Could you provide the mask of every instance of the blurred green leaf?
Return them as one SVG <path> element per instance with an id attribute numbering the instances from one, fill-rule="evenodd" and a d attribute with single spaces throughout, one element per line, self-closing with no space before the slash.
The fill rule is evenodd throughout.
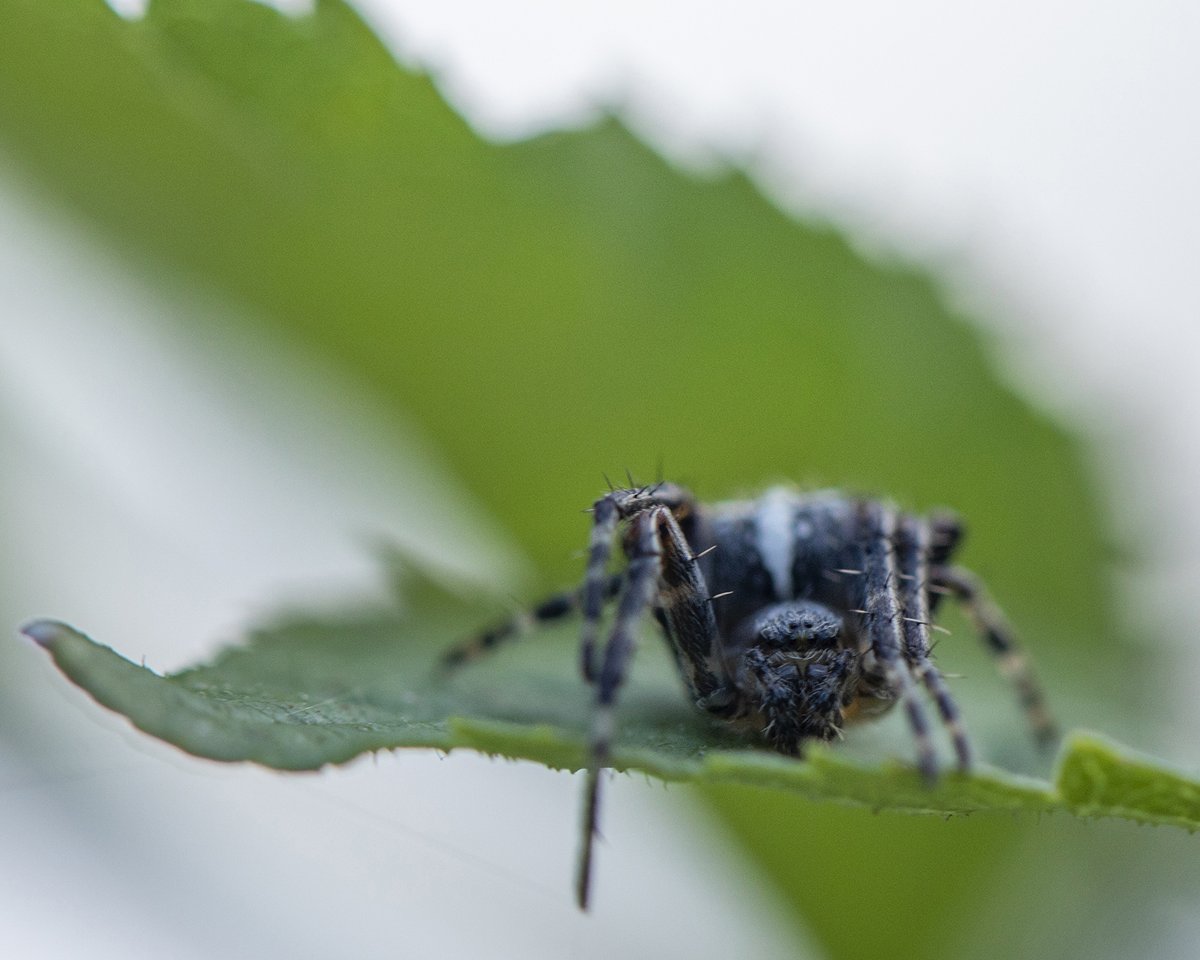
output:
<path id="1" fill-rule="evenodd" d="M 1103 547 L 1073 442 L 998 383 L 976 339 L 920 271 L 865 260 L 828 226 L 798 223 L 781 213 L 736 169 L 704 179 L 682 175 L 613 121 L 506 146 L 483 142 L 446 106 L 426 76 L 402 70 L 345 4 L 320 0 L 312 16 L 290 18 L 246 0 L 155 0 L 145 21 L 123 22 L 98 0 L 0 0 L 0 150 L 41 183 L 116 236 L 148 273 L 216 288 L 254 308 L 249 317 L 317 352 L 424 426 L 466 481 L 558 583 L 575 546 L 577 511 L 598 493 L 602 473 L 652 475 L 658 464 L 709 500 L 778 479 L 856 485 L 923 506 L 944 503 L 967 515 L 983 551 L 975 559 L 1022 623 L 1039 623 L 1090 650 L 1107 627 L 1104 587 L 1092 568 Z"/>

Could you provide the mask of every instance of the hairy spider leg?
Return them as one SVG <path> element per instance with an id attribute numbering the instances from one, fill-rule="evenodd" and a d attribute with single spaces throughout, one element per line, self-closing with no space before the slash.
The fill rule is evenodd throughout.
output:
<path id="1" fill-rule="evenodd" d="M 928 516 L 927 520 L 930 530 L 930 546 L 927 562 L 928 570 L 934 571 L 948 566 L 951 558 L 960 545 L 964 535 L 964 529 L 961 521 L 957 516 L 946 511 L 939 511 Z M 943 587 L 939 587 L 931 581 L 929 585 L 927 601 L 931 618 L 935 615 L 942 601 L 950 591 Z"/>
<path id="2" fill-rule="evenodd" d="M 933 513 L 925 519 L 929 529 L 929 543 L 928 564 L 930 568 L 945 566 L 962 541 L 965 532 L 961 519 L 950 511 L 941 510 Z M 938 599 L 938 595 L 933 595 L 930 599 L 930 607 L 936 609 Z"/>
<path id="3" fill-rule="evenodd" d="M 662 554 L 657 615 L 663 628 L 693 700 L 700 703 L 733 683 L 724 660 L 724 646 L 719 635 L 711 594 L 700 565 L 674 514 L 665 510 L 657 514 L 655 522 Z"/>
<path id="4" fill-rule="evenodd" d="M 590 684 L 596 680 L 595 649 L 604 602 L 604 589 L 614 536 L 620 516 L 617 495 L 615 491 L 597 500 L 593 508 L 593 525 L 589 545 L 587 564 L 583 589 L 583 620 L 581 628 L 580 665 L 584 677 Z"/>
<path id="5" fill-rule="evenodd" d="M 582 843 L 577 878 L 577 900 L 581 909 L 587 909 L 590 893 L 591 865 L 599 814 L 600 774 L 609 759 L 614 732 L 616 696 L 623 682 L 634 647 L 638 619 L 652 606 L 662 565 L 662 550 L 657 529 L 660 516 L 670 514 L 666 507 L 652 507 L 634 516 L 625 587 L 620 599 L 614 625 L 603 653 L 595 683 L 596 692 L 590 741 L 585 796 Z"/>
<path id="6" fill-rule="evenodd" d="M 938 767 L 925 708 L 918 696 L 911 671 L 901 653 L 900 610 L 896 589 L 897 582 L 893 544 L 896 523 L 893 511 L 877 502 L 868 501 L 860 504 L 858 512 L 859 540 L 863 554 L 861 567 L 866 574 L 857 580 L 863 593 L 860 604 L 872 651 L 884 670 L 890 685 L 903 705 L 917 748 L 917 768 L 928 783 L 937 779 Z"/>
<path id="7" fill-rule="evenodd" d="M 934 588 L 946 591 L 962 605 L 991 653 L 996 657 L 1000 670 L 1013 684 L 1037 743 L 1044 748 L 1053 745 L 1058 740 L 1058 729 L 1027 659 L 1016 641 L 1012 630 L 998 609 L 989 599 L 978 578 L 969 571 L 957 566 L 939 566 L 931 569 L 931 582 Z"/>
<path id="8" fill-rule="evenodd" d="M 972 762 L 972 749 L 958 708 L 940 672 L 930 658 L 929 628 L 930 618 L 928 583 L 929 572 L 928 559 L 932 545 L 932 532 L 926 520 L 903 514 L 898 520 L 895 535 L 895 549 L 899 584 L 898 591 L 903 617 L 903 652 L 915 678 L 923 683 L 937 707 L 941 718 L 949 732 L 960 770 L 968 770 Z"/>
<path id="9" fill-rule="evenodd" d="M 654 506 L 662 506 L 671 510 L 690 511 L 695 502 L 689 491 L 675 484 L 658 483 L 650 487 L 614 489 L 596 501 L 592 508 L 593 524 L 589 545 L 582 601 L 583 621 L 581 630 L 580 665 L 584 677 L 590 684 L 596 681 L 595 651 L 604 601 L 607 569 L 611 556 L 613 540 L 619 521 Z"/>
<path id="10" fill-rule="evenodd" d="M 452 647 L 443 654 L 440 663 L 442 670 L 449 672 L 494 651 L 498 646 L 516 639 L 539 626 L 567 617 L 579 609 L 583 601 L 583 588 L 570 591 L 564 591 L 545 598 L 542 602 L 491 628 Z M 612 599 L 619 593 L 623 580 L 623 574 L 617 573 L 609 576 L 603 587 L 602 604 Z"/>

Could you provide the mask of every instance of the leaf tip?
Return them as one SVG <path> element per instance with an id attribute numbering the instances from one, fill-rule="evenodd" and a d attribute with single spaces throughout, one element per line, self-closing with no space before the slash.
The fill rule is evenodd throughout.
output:
<path id="1" fill-rule="evenodd" d="M 20 628 L 20 632 L 44 649 L 49 649 L 61 638 L 76 632 L 68 625 L 59 621 L 48 619 L 38 619 L 25 624 Z"/>

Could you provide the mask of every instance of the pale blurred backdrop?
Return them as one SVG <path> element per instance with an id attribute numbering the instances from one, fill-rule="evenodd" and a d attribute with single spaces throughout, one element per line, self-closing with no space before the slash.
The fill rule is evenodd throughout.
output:
<path id="1" fill-rule="evenodd" d="M 396 2 L 357 0 L 402 61 L 432 69 L 442 91 L 484 135 L 505 139 L 588 120 L 599 107 L 616 108 L 646 140 L 683 165 L 704 168 L 714 155 L 744 162 L 783 207 L 831 219 L 864 249 L 930 264 L 976 316 L 985 317 L 1006 377 L 1092 440 L 1097 479 L 1117 530 L 1148 557 L 1122 580 L 1144 642 L 1178 647 L 1173 723 L 1162 738 L 1178 761 L 1199 768 L 1200 610 L 1191 598 L 1200 570 L 1199 287 L 1195 270 L 1200 241 L 1199 11 L 1187 3 L 777 4 Z M 579 917 L 569 897 L 579 787 L 572 776 L 473 756 L 396 753 L 316 776 L 289 776 L 192 760 L 135 732 L 68 685 L 30 644 L 4 721 L 33 724 L 55 748 L 36 761 L 0 762 L 0 951 L 9 956 L 693 957 L 795 955 L 798 933 L 769 888 L 701 818 L 681 818 L 681 790 L 619 777 L 610 795 L 596 915 Z M 296 598 L 367 596 L 384 588 L 364 538 L 383 530 L 444 569 L 519 593 L 524 563 L 416 429 L 381 415 L 320 365 L 259 341 L 189 342 L 154 325 L 161 304 L 91 234 L 0 180 L 0 430 L 5 566 L 0 603 L 10 635 L 23 618 L 54 614 L 164 671 L 204 657 L 254 617 Z M 1147 931 L 1146 956 L 1190 956 L 1200 921 L 1183 910 Z M 232 305 L 199 301 L 170 310 L 233 311 Z"/>

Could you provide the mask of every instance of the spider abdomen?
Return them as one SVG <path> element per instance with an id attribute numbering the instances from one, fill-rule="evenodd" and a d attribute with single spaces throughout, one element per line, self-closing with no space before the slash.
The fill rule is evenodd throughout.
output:
<path id="1" fill-rule="evenodd" d="M 697 545 L 697 552 L 712 548 L 700 561 L 712 594 L 723 595 L 714 610 L 722 635 L 729 635 L 745 620 L 772 603 L 794 599 L 812 599 L 841 612 L 857 606 L 847 570 L 858 569 L 860 546 L 856 539 L 855 519 L 860 501 L 832 491 L 805 494 L 786 487 L 774 487 L 756 500 L 721 502 L 703 510 L 696 534 L 706 542 Z"/>

